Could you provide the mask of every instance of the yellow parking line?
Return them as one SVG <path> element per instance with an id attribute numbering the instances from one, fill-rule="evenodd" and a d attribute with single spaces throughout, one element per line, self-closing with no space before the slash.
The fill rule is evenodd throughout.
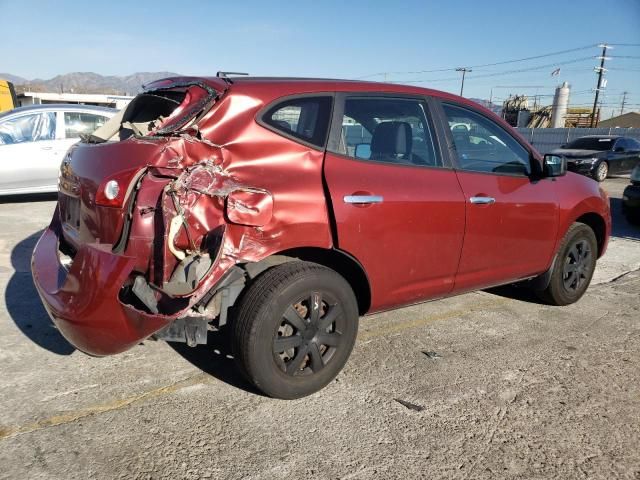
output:
<path id="1" fill-rule="evenodd" d="M 44 428 L 72 423 L 83 418 L 111 411 L 118 410 L 142 401 L 167 395 L 186 387 L 211 381 L 211 376 L 203 372 L 175 383 L 125 398 L 63 414 L 50 417 L 45 419 L 19 426 L 0 427 L 0 441 L 18 435 L 33 432 Z M 438 321 L 450 319 L 488 308 L 499 306 L 510 301 L 504 298 L 476 303 L 469 306 L 432 315 L 422 318 L 382 325 L 362 332 L 358 335 L 358 342 L 360 343 L 423 326 Z"/>
<path id="2" fill-rule="evenodd" d="M 511 300 L 503 298 L 502 299 L 486 301 L 472 304 L 468 307 L 451 310 L 437 314 L 432 315 L 422 318 L 390 324 L 382 325 L 359 333 L 358 337 L 359 343 L 401 332 L 426 325 L 437 321 L 446 320 L 491 307 L 499 306 Z"/>
<path id="3" fill-rule="evenodd" d="M 4 427 L 0 426 L 0 440 L 21 434 L 28 433 L 48 427 L 61 425 L 70 423 L 89 416 L 116 410 L 135 404 L 148 399 L 160 397 L 174 392 L 183 388 L 197 384 L 204 383 L 210 379 L 210 375 L 204 373 L 200 373 L 175 383 L 144 392 L 136 395 L 102 404 L 75 411 L 60 415 L 53 416 L 48 418 L 20 426 Z"/>

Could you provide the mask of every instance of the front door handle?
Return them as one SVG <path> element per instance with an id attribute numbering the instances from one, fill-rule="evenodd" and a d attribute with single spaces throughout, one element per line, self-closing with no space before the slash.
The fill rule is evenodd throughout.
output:
<path id="1" fill-rule="evenodd" d="M 495 203 L 495 198 L 491 197 L 483 196 L 475 196 L 470 198 L 470 202 L 473 204 L 488 205 Z"/>
<path id="2" fill-rule="evenodd" d="M 376 195 L 348 195 L 343 197 L 344 203 L 353 204 L 364 204 L 383 203 L 383 197 Z"/>

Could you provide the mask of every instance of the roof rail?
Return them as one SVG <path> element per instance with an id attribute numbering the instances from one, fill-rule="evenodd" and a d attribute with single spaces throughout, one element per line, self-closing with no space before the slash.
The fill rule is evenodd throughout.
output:
<path id="1" fill-rule="evenodd" d="M 230 75 L 241 76 L 248 76 L 249 74 L 250 73 L 240 72 L 235 72 L 219 71 L 216 73 L 216 77 L 221 78 L 226 82 L 229 84 L 233 84 L 233 81 L 229 77 Z"/>

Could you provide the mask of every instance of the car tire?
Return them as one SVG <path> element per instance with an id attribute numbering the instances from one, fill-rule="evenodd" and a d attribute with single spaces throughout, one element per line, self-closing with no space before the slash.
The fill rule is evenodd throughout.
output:
<path id="1" fill-rule="evenodd" d="M 594 272 L 598 250 L 597 241 L 593 230 L 587 225 L 580 223 L 574 223 L 569 229 L 562 242 L 558 252 L 548 286 L 544 290 L 536 292 L 540 299 L 549 304 L 559 306 L 571 304 L 579 300 L 588 288 Z"/>
<path id="2" fill-rule="evenodd" d="M 234 358 L 241 372 L 260 390 L 269 396 L 282 399 L 294 399 L 309 395 L 321 389 L 334 379 L 344 366 L 353 348 L 357 334 L 359 314 L 355 295 L 346 280 L 336 272 L 318 264 L 298 261 L 278 265 L 263 272 L 247 289 L 234 313 L 231 329 Z"/>
<path id="3" fill-rule="evenodd" d="M 639 226 L 640 224 L 640 213 L 637 213 L 625 212 L 624 215 L 628 223 L 635 226 Z"/>
<path id="4" fill-rule="evenodd" d="M 608 175 L 609 169 L 608 163 L 605 161 L 601 161 L 597 166 L 595 171 L 594 174 L 594 179 L 598 181 L 598 182 L 602 182 L 606 179 Z"/>

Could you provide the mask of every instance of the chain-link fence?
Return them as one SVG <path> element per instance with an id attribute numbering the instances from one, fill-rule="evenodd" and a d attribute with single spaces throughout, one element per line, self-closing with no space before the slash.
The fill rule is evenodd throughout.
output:
<path id="1" fill-rule="evenodd" d="M 577 138 L 588 135 L 618 135 L 633 138 L 640 141 L 640 128 L 517 128 L 520 134 L 524 136 L 540 153 L 545 154 L 568 143 Z"/>

